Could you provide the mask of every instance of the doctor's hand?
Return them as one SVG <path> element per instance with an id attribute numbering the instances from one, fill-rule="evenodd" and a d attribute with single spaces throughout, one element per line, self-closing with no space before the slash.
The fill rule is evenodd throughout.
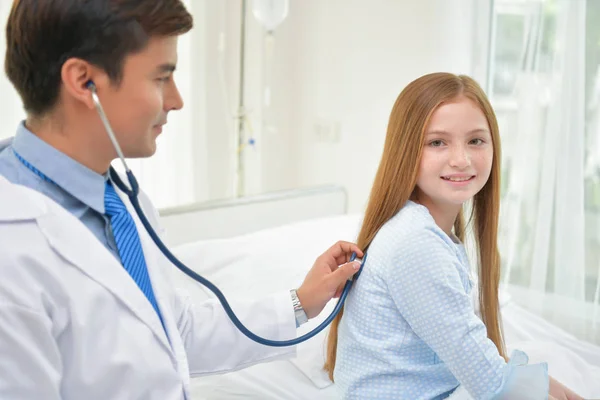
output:
<path id="1" fill-rule="evenodd" d="M 354 275 L 360 269 L 360 262 L 356 261 L 349 263 L 350 258 L 353 252 L 356 252 L 357 258 L 363 258 L 363 253 L 356 244 L 340 241 L 335 244 L 324 253 L 318 257 L 302 284 L 297 290 L 298 298 L 309 319 L 318 315 L 332 298 L 340 296 L 344 285 L 348 279 Z"/>

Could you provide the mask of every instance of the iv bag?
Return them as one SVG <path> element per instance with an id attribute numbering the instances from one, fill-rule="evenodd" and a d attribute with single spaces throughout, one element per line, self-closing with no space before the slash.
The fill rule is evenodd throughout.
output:
<path id="1" fill-rule="evenodd" d="M 272 31 L 283 22 L 287 16 L 289 11 L 289 0 L 254 0 L 252 9 L 254 17 L 263 25 L 266 30 L 270 32 Z"/>

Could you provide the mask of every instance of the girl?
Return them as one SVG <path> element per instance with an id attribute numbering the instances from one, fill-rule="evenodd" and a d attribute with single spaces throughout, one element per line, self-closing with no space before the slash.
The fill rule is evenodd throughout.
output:
<path id="1" fill-rule="evenodd" d="M 368 251 L 368 260 L 346 303 L 344 317 L 338 316 L 330 330 L 325 368 L 345 399 L 441 399 L 460 392 L 475 399 L 547 399 L 549 394 L 563 398 L 579 398 L 563 386 L 549 379 L 546 364 L 527 365 L 527 355 L 516 351 L 507 364 L 501 329 L 498 295 L 500 262 L 497 246 L 497 232 L 500 196 L 500 143 L 497 122 L 491 106 L 482 90 L 472 78 L 444 73 L 434 73 L 420 78 L 409 84 L 398 97 L 391 113 L 384 150 L 358 239 L 359 247 Z M 462 211 L 464 203 L 472 200 L 473 231 L 478 250 L 480 319 L 475 313 L 470 296 L 472 285 L 469 266 L 463 243 L 466 226 Z"/>

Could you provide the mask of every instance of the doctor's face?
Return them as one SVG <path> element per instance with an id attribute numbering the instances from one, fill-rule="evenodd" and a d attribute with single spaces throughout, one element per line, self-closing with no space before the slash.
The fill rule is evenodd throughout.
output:
<path id="1" fill-rule="evenodd" d="M 148 157 L 154 154 L 156 150 L 156 141 L 167 121 L 167 116 L 170 111 L 182 109 L 183 102 L 173 78 L 173 74 L 177 61 L 177 35 L 166 37 L 154 37 L 150 39 L 146 48 L 140 52 L 127 56 L 124 62 L 122 79 L 119 86 L 111 87 L 101 99 L 103 106 L 124 154 L 128 158 Z"/>

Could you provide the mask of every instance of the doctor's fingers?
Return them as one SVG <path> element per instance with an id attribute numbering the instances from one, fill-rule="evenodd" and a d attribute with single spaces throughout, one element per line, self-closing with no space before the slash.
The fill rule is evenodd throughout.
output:
<path id="1" fill-rule="evenodd" d="M 359 259 L 360 258 L 363 257 L 363 253 L 361 249 L 355 244 L 350 242 L 342 241 L 338 241 L 323 254 L 319 258 L 325 258 L 325 260 L 328 264 L 332 271 L 336 271 L 339 265 L 349 262 L 351 256 L 354 251 Z M 334 263 L 328 261 L 330 260 L 334 261 Z"/>
<path id="2" fill-rule="evenodd" d="M 357 273 L 360 267 L 360 262 L 355 261 L 340 265 L 337 269 L 327 276 L 328 284 L 331 289 L 335 288 L 335 293 L 334 297 L 339 297 L 344 286 L 348 279 L 349 279 L 356 273 Z"/>
<path id="3" fill-rule="evenodd" d="M 345 264 L 338 268 L 337 272 L 332 272 L 331 283 L 332 286 L 338 285 L 335 291 L 334 298 L 338 298 L 340 297 L 347 282 L 353 275 L 357 273 L 360 268 L 360 263 L 356 261 Z"/>

